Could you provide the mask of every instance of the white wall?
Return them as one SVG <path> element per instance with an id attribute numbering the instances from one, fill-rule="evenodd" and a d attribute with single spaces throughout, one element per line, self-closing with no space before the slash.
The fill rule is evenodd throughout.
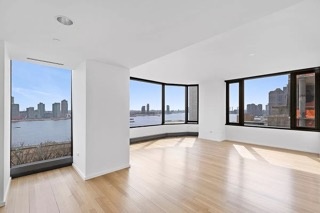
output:
<path id="1" fill-rule="evenodd" d="M 86 98 L 86 64 L 84 61 L 77 69 L 72 71 L 72 102 L 73 124 L 73 165 L 77 170 L 80 175 L 84 178 L 86 169 L 86 105 L 87 107 Z"/>
<path id="2" fill-rule="evenodd" d="M 166 125 L 154 126 L 146 127 L 134 128 L 130 128 L 130 138 L 137 138 L 146 136 L 163 134 L 167 133 L 171 133 L 190 132 L 198 132 L 198 124 L 180 124 L 178 125 Z"/>
<path id="3" fill-rule="evenodd" d="M 4 205 L 4 156 L 4 129 L 4 76 L 5 72 L 4 67 L 4 59 L 5 45 L 3 41 L 0 41 L 0 206 Z"/>
<path id="4" fill-rule="evenodd" d="M 0 41 L 0 206 L 5 204 L 6 197 L 8 192 L 11 178 L 10 177 L 10 111 L 11 107 L 10 86 L 10 60 L 6 48 L 6 44 L 4 41 Z"/>
<path id="5" fill-rule="evenodd" d="M 74 165 L 79 173 L 84 179 L 88 179 L 124 168 L 129 167 L 129 74 L 129 70 L 124 68 L 113 66 L 99 62 L 87 60 L 86 63 L 80 65 L 78 69 L 74 70 L 73 85 L 73 114 L 74 124 L 73 128 L 74 140 Z"/>
<path id="6" fill-rule="evenodd" d="M 315 153 L 319 153 L 320 149 L 320 133 L 316 132 L 310 132 L 289 130 L 269 129 L 260 128 L 248 127 L 226 126 L 227 140 L 237 141 L 242 142 L 261 145 L 283 148 L 302 151 Z"/>
<path id="7" fill-rule="evenodd" d="M 225 82 L 221 79 L 213 79 L 215 80 L 204 81 L 200 83 L 199 88 L 199 102 L 200 100 L 199 107 L 200 105 L 199 114 L 199 138 L 217 141 L 221 141 L 225 139 L 225 96 Z"/>

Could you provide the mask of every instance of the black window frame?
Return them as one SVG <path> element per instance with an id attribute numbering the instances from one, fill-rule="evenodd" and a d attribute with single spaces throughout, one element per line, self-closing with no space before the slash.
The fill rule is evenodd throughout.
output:
<path id="1" fill-rule="evenodd" d="M 161 124 L 153 124 L 149 125 L 135 126 L 131 127 L 130 125 L 130 128 L 133 128 L 146 127 L 157 126 L 162 125 L 164 121 L 163 114 L 163 109 L 164 109 L 163 105 L 164 103 L 163 98 L 164 88 L 163 83 L 155 81 L 143 79 L 132 77 L 130 77 L 130 82 L 131 80 L 138 81 L 146 83 L 150 83 L 158 85 L 162 86 L 161 87 L 161 113 L 162 117 L 161 120 Z M 129 110 L 130 112 L 130 109 Z"/>
<path id="2" fill-rule="evenodd" d="M 63 157 L 46 160 L 33 162 L 31 163 L 23 164 L 12 167 L 10 165 L 10 177 L 15 178 L 28 175 L 46 171 L 64 167 L 68 166 L 72 166 L 73 162 L 73 113 L 72 80 L 72 70 L 70 70 L 71 74 L 71 80 L 70 84 L 71 90 L 70 104 L 71 112 L 71 148 L 70 146 L 71 151 L 71 155 Z M 11 161 L 11 157 L 12 137 L 12 114 L 11 103 L 10 106 L 10 163 Z M 15 59 L 11 59 L 10 62 L 10 97 L 12 97 L 12 63 Z M 27 62 L 30 63 L 32 62 Z"/>
<path id="3" fill-rule="evenodd" d="M 165 90 L 166 86 L 180 87 L 184 87 L 185 105 L 184 109 L 185 111 L 184 122 L 178 122 L 166 123 L 165 120 L 165 112 L 162 114 L 164 115 L 163 120 L 163 124 L 165 125 L 186 124 L 187 124 L 187 120 L 188 106 L 187 107 L 188 99 L 187 95 L 188 91 L 188 86 L 186 85 L 180 84 L 168 83 L 164 83 L 163 86 L 164 86 L 163 95 L 163 102 L 164 107 L 167 105 L 165 101 L 166 95 Z M 163 108 L 163 109 L 167 109 L 165 108 Z"/>
<path id="4" fill-rule="evenodd" d="M 229 80 L 225 80 L 226 86 L 226 121 L 225 125 L 236 126 L 240 126 L 254 128 L 278 129 L 287 130 L 294 130 L 307 131 L 320 132 L 320 67 L 313 67 L 309 68 L 295 70 L 280 72 L 262 75 L 253 76 Z M 287 75 L 290 79 L 290 108 L 289 110 L 290 124 L 289 128 L 268 126 L 263 126 L 245 125 L 244 122 L 244 81 L 247 80 L 276 76 L 280 76 L 281 75 Z M 305 74 L 309 73 L 315 73 L 315 127 L 300 127 L 296 125 L 297 120 L 296 115 L 297 108 L 296 103 L 297 98 L 296 92 L 296 88 L 297 84 L 296 77 L 298 75 Z M 239 83 L 239 123 L 229 122 L 229 85 L 233 83 Z"/>
<path id="5" fill-rule="evenodd" d="M 134 77 L 130 77 L 130 80 L 139 81 L 149 83 L 157 84 L 162 86 L 161 103 L 161 108 L 162 106 L 161 113 L 162 119 L 161 124 L 147 125 L 135 126 L 129 127 L 132 128 L 150 127 L 154 126 L 171 125 L 191 124 L 199 124 L 199 85 L 197 84 L 185 84 L 167 83 L 150 80 L 139 78 Z M 184 122 L 170 123 L 165 123 L 165 111 L 166 107 L 165 106 L 165 86 L 178 86 L 185 87 L 185 120 Z M 188 120 L 188 88 L 190 87 L 194 87 L 196 86 L 197 88 L 197 121 L 192 121 Z"/>
<path id="6" fill-rule="evenodd" d="M 237 126 L 241 125 L 241 117 L 243 117 L 243 110 L 242 108 L 243 104 L 241 104 L 241 98 L 240 100 L 241 94 L 241 90 L 240 88 L 243 83 L 243 81 L 239 82 L 241 81 L 234 80 L 230 80 L 226 85 L 226 105 L 228 109 L 226 111 L 226 122 L 227 124 L 231 124 Z M 239 87 L 238 97 L 238 106 L 239 121 L 237 122 L 230 122 L 229 119 L 229 109 L 230 101 L 229 103 L 230 97 L 230 84 L 236 84 L 234 83 L 238 83 Z"/>
<path id="7" fill-rule="evenodd" d="M 186 104 L 186 114 L 185 114 L 187 123 L 190 124 L 195 123 L 193 124 L 198 124 L 199 118 L 199 85 L 197 84 L 188 84 L 190 85 L 186 85 L 186 100 L 185 98 Z M 191 87 L 197 87 L 197 119 L 196 121 L 192 120 L 189 120 L 189 115 L 188 117 L 189 111 L 189 88 Z"/>

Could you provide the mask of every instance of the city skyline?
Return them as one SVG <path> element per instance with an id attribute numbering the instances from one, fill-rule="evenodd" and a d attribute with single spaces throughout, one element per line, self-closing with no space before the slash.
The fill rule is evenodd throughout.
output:
<path id="1" fill-rule="evenodd" d="M 31 107 L 39 109 L 39 106 L 43 107 L 48 106 L 42 102 L 38 102 L 40 103 L 36 104 L 36 106 L 29 106 L 25 109 L 27 109 Z M 58 101 L 56 101 L 52 103 L 50 104 L 53 104 L 57 103 L 61 104 L 61 102 L 66 101 L 67 105 L 68 103 L 69 102 L 65 99 L 61 100 L 60 102 Z M 14 100 L 16 99 L 10 99 L 15 101 L 12 101 L 12 104 L 16 104 L 20 105 L 19 103 Z M 45 112 L 49 112 L 53 110 L 44 110 Z M 14 98 L 14 96 L 11 96 L 11 98 Z M 25 110 L 19 110 L 22 111 L 27 111 Z M 68 111 L 70 111 L 69 108 Z"/>
<path id="2" fill-rule="evenodd" d="M 40 102 L 45 104 L 48 111 L 52 111 L 52 107 L 51 104 L 64 99 L 68 101 L 69 105 L 68 110 L 71 110 L 71 70 L 47 66 L 25 62 L 13 60 L 12 63 L 12 96 L 15 97 L 15 102 L 20 104 L 20 111 L 26 111 L 27 108 L 31 106 L 37 106 Z"/>
<path id="3" fill-rule="evenodd" d="M 14 98 L 15 97 L 11 96 L 11 113 L 12 117 L 11 118 L 12 120 L 39 119 L 63 118 L 70 118 L 71 116 L 71 110 L 68 110 L 68 101 L 64 99 L 65 100 L 61 100 L 61 102 L 56 102 L 52 103 L 52 110 L 46 110 L 46 105 L 41 102 L 37 104 L 37 107 L 33 106 L 30 106 L 25 109 L 27 110 L 20 110 L 19 103 L 16 103 Z"/>
<path id="4" fill-rule="evenodd" d="M 157 112 L 161 113 L 162 109 L 157 110 L 151 109 L 150 108 L 150 104 L 145 104 L 147 105 L 143 105 L 139 108 L 141 109 L 135 110 L 130 109 L 130 112 L 141 112 L 146 113 Z M 176 111 L 183 112 L 186 110 L 184 109 L 172 110 L 170 107 L 170 105 L 165 105 L 165 110 L 163 111 L 167 112 L 169 112 Z"/>
<path id="5" fill-rule="evenodd" d="M 244 87 L 244 106 L 246 110 L 247 104 L 262 104 L 263 110 L 266 110 L 266 105 L 268 105 L 269 92 L 272 91 L 276 90 L 278 88 L 282 90 L 284 86 L 285 87 L 288 86 L 288 75 L 282 75 L 278 76 L 275 76 L 260 78 L 251 79 L 245 80 Z M 230 90 L 230 101 L 229 105 L 230 107 L 230 111 L 233 107 L 233 111 L 239 107 L 239 96 L 238 94 L 239 90 Z M 259 88 L 259 89 L 257 93 L 257 88 Z"/>

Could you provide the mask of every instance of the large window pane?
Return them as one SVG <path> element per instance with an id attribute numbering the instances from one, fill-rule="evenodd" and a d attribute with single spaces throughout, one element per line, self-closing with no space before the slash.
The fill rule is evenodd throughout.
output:
<path id="1" fill-rule="evenodd" d="M 290 101 L 289 88 L 289 79 L 288 75 L 281 75 L 275 76 L 251 79 L 244 81 L 244 98 L 245 108 L 244 121 L 245 125 L 264 126 L 281 127 L 286 128 L 290 127 L 289 105 Z"/>
<path id="2" fill-rule="evenodd" d="M 297 127 L 305 127 L 314 128 L 315 126 L 315 76 L 314 72 L 309 74 L 305 74 L 297 75 L 296 79 L 297 85 L 296 90 L 297 94 L 297 98 L 296 109 L 297 109 L 296 116 L 297 124 L 296 122 Z"/>
<path id="3" fill-rule="evenodd" d="M 166 106 L 165 113 L 165 123 L 184 123 L 185 121 L 185 86 L 170 86 L 166 85 L 165 88 L 165 108 Z"/>
<path id="4" fill-rule="evenodd" d="M 229 122 L 232 123 L 239 123 L 239 83 L 230 83 L 229 86 Z"/>
<path id="5" fill-rule="evenodd" d="M 193 122 L 197 122 L 198 120 L 198 86 L 188 86 L 188 121 Z"/>
<path id="6" fill-rule="evenodd" d="M 63 69 L 16 61 L 12 61 L 12 87 L 11 110 L 11 124 L 12 128 L 11 145 L 11 166 L 14 167 L 18 165 L 36 162 L 50 159 L 54 159 L 67 156 L 71 156 L 71 140 L 72 136 L 71 123 L 71 71 Z"/>
<path id="7" fill-rule="evenodd" d="M 162 85 L 160 84 L 153 83 L 136 80 L 130 80 L 130 127 L 144 126 L 153 125 L 160 125 L 162 122 L 162 109 L 161 111 L 162 106 L 161 102 L 162 96 Z"/>

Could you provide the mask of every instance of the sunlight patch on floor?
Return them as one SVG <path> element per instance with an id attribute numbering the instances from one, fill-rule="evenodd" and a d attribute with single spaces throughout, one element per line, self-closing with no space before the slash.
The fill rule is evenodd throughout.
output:
<path id="1" fill-rule="evenodd" d="M 307 156 L 291 153 L 278 151 L 259 148 L 251 148 L 269 163 L 273 165 L 302 171 L 320 175 L 320 162 L 317 161 Z"/>
<path id="2" fill-rule="evenodd" d="M 171 147 L 175 147 L 179 142 L 179 141 L 167 139 L 160 139 L 162 140 L 158 140 L 143 148 L 146 149 L 162 148 Z"/>
<path id="3" fill-rule="evenodd" d="M 258 160 L 255 157 L 245 146 L 239 145 L 233 144 L 235 145 L 233 145 L 235 149 L 236 149 L 240 156 L 244 158 L 254 160 Z"/>
<path id="4" fill-rule="evenodd" d="M 196 142 L 196 138 L 185 138 L 179 143 L 179 147 L 186 147 L 191 148 L 193 147 L 195 142 Z"/>

